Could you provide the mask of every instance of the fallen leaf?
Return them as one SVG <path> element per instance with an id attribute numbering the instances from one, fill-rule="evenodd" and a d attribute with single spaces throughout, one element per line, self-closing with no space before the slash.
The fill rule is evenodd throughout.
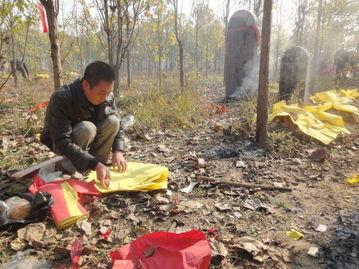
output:
<path id="1" fill-rule="evenodd" d="M 157 150 L 163 153 L 165 153 L 169 152 L 169 149 L 164 145 L 160 144 L 159 146 L 158 144 Z"/>
<path id="2" fill-rule="evenodd" d="M 237 168 L 246 168 L 247 166 L 247 164 L 242 161 L 237 161 L 235 165 Z"/>
<path id="3" fill-rule="evenodd" d="M 203 158 L 198 158 L 197 161 L 197 165 L 196 163 L 197 169 L 206 167 L 207 163 L 206 162 Z"/>
<path id="4" fill-rule="evenodd" d="M 132 221 L 135 226 L 136 226 L 142 222 L 141 220 L 134 215 L 134 213 L 130 213 L 127 217 L 127 219 Z"/>
<path id="5" fill-rule="evenodd" d="M 31 245 L 41 245 L 44 234 L 46 227 L 43 223 L 31 223 L 25 227 L 18 230 L 17 233 L 19 239 L 26 241 Z"/>
<path id="6" fill-rule="evenodd" d="M 223 211 L 227 211 L 231 210 L 232 206 L 231 208 L 231 205 L 224 203 L 217 203 L 214 205 L 216 209 L 223 212 Z"/>
<path id="7" fill-rule="evenodd" d="M 315 229 L 315 231 L 322 232 L 326 232 L 327 230 L 327 226 L 325 225 L 319 224 Z"/>
<path id="8" fill-rule="evenodd" d="M 273 213 L 271 206 L 261 201 L 257 198 L 249 198 L 247 199 L 246 199 L 243 205 L 246 208 L 255 211 L 263 211 L 267 213 Z"/>
<path id="9" fill-rule="evenodd" d="M 229 253 L 223 243 L 213 238 L 210 238 L 209 240 L 211 248 L 211 251 L 212 261 L 216 266 L 220 265 L 224 258 L 225 259 L 228 255 Z"/>
<path id="10" fill-rule="evenodd" d="M 188 194 L 193 191 L 193 188 L 198 184 L 200 183 L 198 182 L 192 181 L 188 186 L 181 189 L 178 191 Z"/>
<path id="11" fill-rule="evenodd" d="M 156 200 L 157 204 L 162 205 L 169 204 L 170 200 L 169 202 L 169 199 L 160 195 L 157 195 L 153 198 Z"/>
<path id="12" fill-rule="evenodd" d="M 317 247 L 310 247 L 308 251 L 308 253 L 310 256 L 317 257 L 318 251 L 319 253 L 319 248 Z"/>
<path id="13" fill-rule="evenodd" d="M 18 251 L 25 249 L 25 248 L 27 245 L 26 241 L 23 240 L 19 238 L 17 238 L 11 242 L 10 245 L 13 250 Z"/>
<path id="14" fill-rule="evenodd" d="M 77 224 L 78 227 L 83 231 L 84 231 L 87 236 L 91 236 L 92 232 L 91 222 L 90 224 L 89 222 L 85 220 L 86 221 L 83 221 Z"/>
<path id="15" fill-rule="evenodd" d="M 261 242 L 255 239 L 248 236 L 245 236 L 235 240 L 239 242 L 232 245 L 232 247 L 236 249 L 239 249 L 248 253 L 252 255 L 254 260 L 256 260 L 260 262 L 262 262 L 270 256 L 266 254 L 267 247 Z"/>

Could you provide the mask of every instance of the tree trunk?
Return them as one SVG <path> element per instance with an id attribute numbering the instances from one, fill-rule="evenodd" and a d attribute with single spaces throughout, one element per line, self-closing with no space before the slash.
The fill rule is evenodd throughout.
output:
<path id="1" fill-rule="evenodd" d="M 131 59 L 130 47 L 127 48 L 126 57 L 126 61 L 127 79 L 127 90 L 129 90 L 131 86 Z M 127 4 L 125 11 L 126 21 L 126 37 L 128 41 L 130 38 L 130 23 L 129 12 L 128 10 L 129 8 Z"/>
<path id="2" fill-rule="evenodd" d="M 208 41 L 207 39 L 206 46 L 206 54 L 205 69 L 205 75 L 207 78 L 208 74 L 208 61 L 209 63 L 208 56 Z"/>
<path id="3" fill-rule="evenodd" d="M 259 85 L 257 103 L 257 115 L 256 138 L 256 142 L 259 147 L 265 147 L 267 139 L 268 112 L 268 83 L 269 63 L 270 45 L 271 31 L 272 9 L 272 0 L 264 0 L 263 15 L 262 31 L 261 50 L 260 62 L 259 81 Z"/>
<path id="4" fill-rule="evenodd" d="M 162 45 L 161 36 L 160 23 L 160 19 L 159 14 L 157 14 L 158 18 L 157 19 L 157 41 L 158 49 L 157 47 L 158 65 L 158 86 L 159 90 L 161 89 L 162 79 Z"/>
<path id="5" fill-rule="evenodd" d="M 195 31 L 195 58 L 196 74 L 198 70 L 198 59 L 199 55 L 198 50 L 198 39 L 199 23 L 199 16 L 198 5 L 196 8 L 197 10 L 196 9 L 196 14 Z"/>
<path id="6" fill-rule="evenodd" d="M 262 0 L 259 0 L 255 2 L 254 5 L 254 12 L 257 18 L 259 18 L 261 5 L 262 4 Z"/>
<path id="7" fill-rule="evenodd" d="M 53 67 L 54 84 L 55 90 L 59 88 L 62 84 L 62 71 L 60 49 L 58 37 L 58 24 L 57 26 L 58 4 L 55 8 L 54 0 L 39 0 L 45 8 L 48 23 L 49 31 L 49 36 L 51 47 L 51 56 Z"/>
<path id="8" fill-rule="evenodd" d="M 11 70 L 12 76 L 13 74 L 15 88 L 17 88 L 18 84 L 17 75 L 17 67 L 16 60 L 15 43 L 14 36 L 12 32 L 11 33 L 11 45 L 12 59 Z"/>
<path id="9" fill-rule="evenodd" d="M 279 57 L 280 43 L 281 25 L 281 20 L 280 22 L 282 15 L 282 0 L 281 0 L 278 14 L 277 19 L 277 36 L 276 47 L 275 58 L 274 75 L 274 80 L 278 80 L 278 73 Z"/>
<path id="10" fill-rule="evenodd" d="M 230 9 L 230 4 L 231 0 L 227 0 L 226 5 L 225 15 L 224 20 L 225 29 L 224 30 L 224 48 L 226 52 L 227 33 L 228 27 L 228 20 Z M 223 70 L 223 85 L 225 85 L 225 78 L 226 76 L 225 69 L 224 67 Z M 224 53 L 223 58 L 224 66 L 225 68 L 226 63 L 226 58 Z"/>
<path id="11" fill-rule="evenodd" d="M 128 49 L 126 57 L 126 63 L 127 79 L 127 90 L 129 90 L 131 86 L 131 65 L 130 52 Z"/>
<path id="12" fill-rule="evenodd" d="M 322 12 L 322 6 L 323 0 L 319 0 L 319 4 L 318 8 L 317 19 L 316 33 L 315 35 L 314 48 L 313 57 L 310 66 L 310 71 L 307 77 L 307 81 L 306 83 L 304 101 L 307 102 L 309 101 L 309 97 L 315 92 L 314 85 L 314 83 L 316 79 L 318 74 L 319 60 L 319 43 L 320 31 Z"/>
<path id="13" fill-rule="evenodd" d="M 179 49 L 180 75 L 179 73 L 180 79 L 180 85 L 182 92 L 184 89 L 184 57 L 183 44 L 180 38 L 179 39 L 178 26 L 178 0 L 175 0 L 173 1 L 174 7 L 175 18 L 174 16 L 175 24 L 175 34 L 177 41 Z"/>

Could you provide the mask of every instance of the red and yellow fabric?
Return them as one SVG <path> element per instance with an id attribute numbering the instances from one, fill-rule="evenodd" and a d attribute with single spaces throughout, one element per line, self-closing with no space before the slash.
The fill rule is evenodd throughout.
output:
<path id="1" fill-rule="evenodd" d="M 88 195 L 100 196 L 102 193 L 106 193 L 122 191 L 147 191 L 163 189 L 167 189 L 167 182 L 169 174 L 168 168 L 153 164 L 133 163 L 129 162 L 127 172 L 121 173 L 111 170 L 111 178 L 109 188 L 104 187 L 96 179 L 96 172 L 92 172 L 86 181 L 80 181 L 76 179 L 72 179 L 66 180 L 62 178 L 58 172 L 51 172 L 43 170 L 36 176 L 32 184 L 29 188 L 30 192 L 34 193 L 38 191 L 48 192 L 54 197 L 54 203 L 51 212 L 52 217 L 55 223 L 58 228 L 66 228 L 77 222 L 87 218 L 88 214 L 81 204 L 82 200 Z"/>
<path id="2" fill-rule="evenodd" d="M 57 227 L 61 229 L 66 228 L 77 222 L 88 218 L 88 213 L 79 202 L 78 198 L 77 193 L 73 187 L 67 182 L 62 182 L 60 183 L 51 183 L 41 186 L 38 190 L 43 192 L 47 192 L 51 194 L 54 200 L 53 207 L 52 205 L 51 213 L 53 220 Z"/>

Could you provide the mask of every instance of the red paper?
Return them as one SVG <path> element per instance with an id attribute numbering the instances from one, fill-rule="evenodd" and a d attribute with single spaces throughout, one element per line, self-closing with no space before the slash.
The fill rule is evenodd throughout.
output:
<path id="1" fill-rule="evenodd" d="M 71 249 L 71 253 L 72 267 L 73 269 L 77 269 L 79 268 L 79 264 L 80 258 L 83 248 L 83 244 L 81 239 L 76 239 L 73 243 Z"/>
<path id="2" fill-rule="evenodd" d="M 45 101 L 40 103 L 28 110 L 29 113 L 32 113 L 37 111 L 48 106 L 49 102 L 50 101 Z"/>
<path id="3" fill-rule="evenodd" d="M 107 232 L 101 232 L 101 234 L 104 239 L 104 240 L 108 241 L 108 239 L 112 231 L 112 228 L 109 228 L 105 231 Z"/>
<path id="4" fill-rule="evenodd" d="M 45 10 L 43 5 L 39 3 L 38 7 L 40 15 L 40 19 L 42 24 L 43 32 L 46 33 L 48 32 L 48 28 L 46 19 L 46 15 Z"/>
<path id="5" fill-rule="evenodd" d="M 195 230 L 179 234 L 166 232 L 157 232 L 149 234 L 139 238 L 117 250 L 111 252 L 110 255 L 113 261 L 113 269 L 134 269 L 138 268 L 145 269 L 167 268 L 176 269 L 207 269 L 209 266 L 211 258 L 211 252 L 209 243 L 205 236 L 202 232 Z"/>

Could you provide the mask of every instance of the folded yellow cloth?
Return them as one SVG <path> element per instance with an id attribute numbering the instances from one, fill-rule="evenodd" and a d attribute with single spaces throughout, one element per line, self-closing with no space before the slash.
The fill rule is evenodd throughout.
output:
<path id="1" fill-rule="evenodd" d="M 305 106 L 301 106 L 298 104 L 287 104 L 284 100 L 273 105 L 272 112 L 269 116 L 269 122 L 278 117 L 289 117 L 294 124 L 304 133 L 326 144 L 330 144 L 339 134 L 346 134 L 350 133 L 345 126 L 343 117 L 329 112 L 329 110 L 336 110 L 359 115 L 359 109 L 352 104 L 354 99 L 359 97 L 358 90 L 343 90 L 338 92 L 332 91 L 321 92 L 311 97 L 312 101 L 317 105 Z"/>
<path id="2" fill-rule="evenodd" d="M 114 169 L 110 169 L 111 177 L 110 183 L 108 189 L 96 180 L 96 172 L 94 171 L 90 173 L 87 180 L 90 181 L 95 180 L 97 189 L 102 193 L 108 193 L 122 191 L 149 191 L 153 190 L 166 189 L 168 180 L 169 172 L 168 168 L 166 167 L 153 164 L 147 164 L 141 163 L 129 162 L 128 167 L 126 171 L 122 173 L 118 172 Z"/>

